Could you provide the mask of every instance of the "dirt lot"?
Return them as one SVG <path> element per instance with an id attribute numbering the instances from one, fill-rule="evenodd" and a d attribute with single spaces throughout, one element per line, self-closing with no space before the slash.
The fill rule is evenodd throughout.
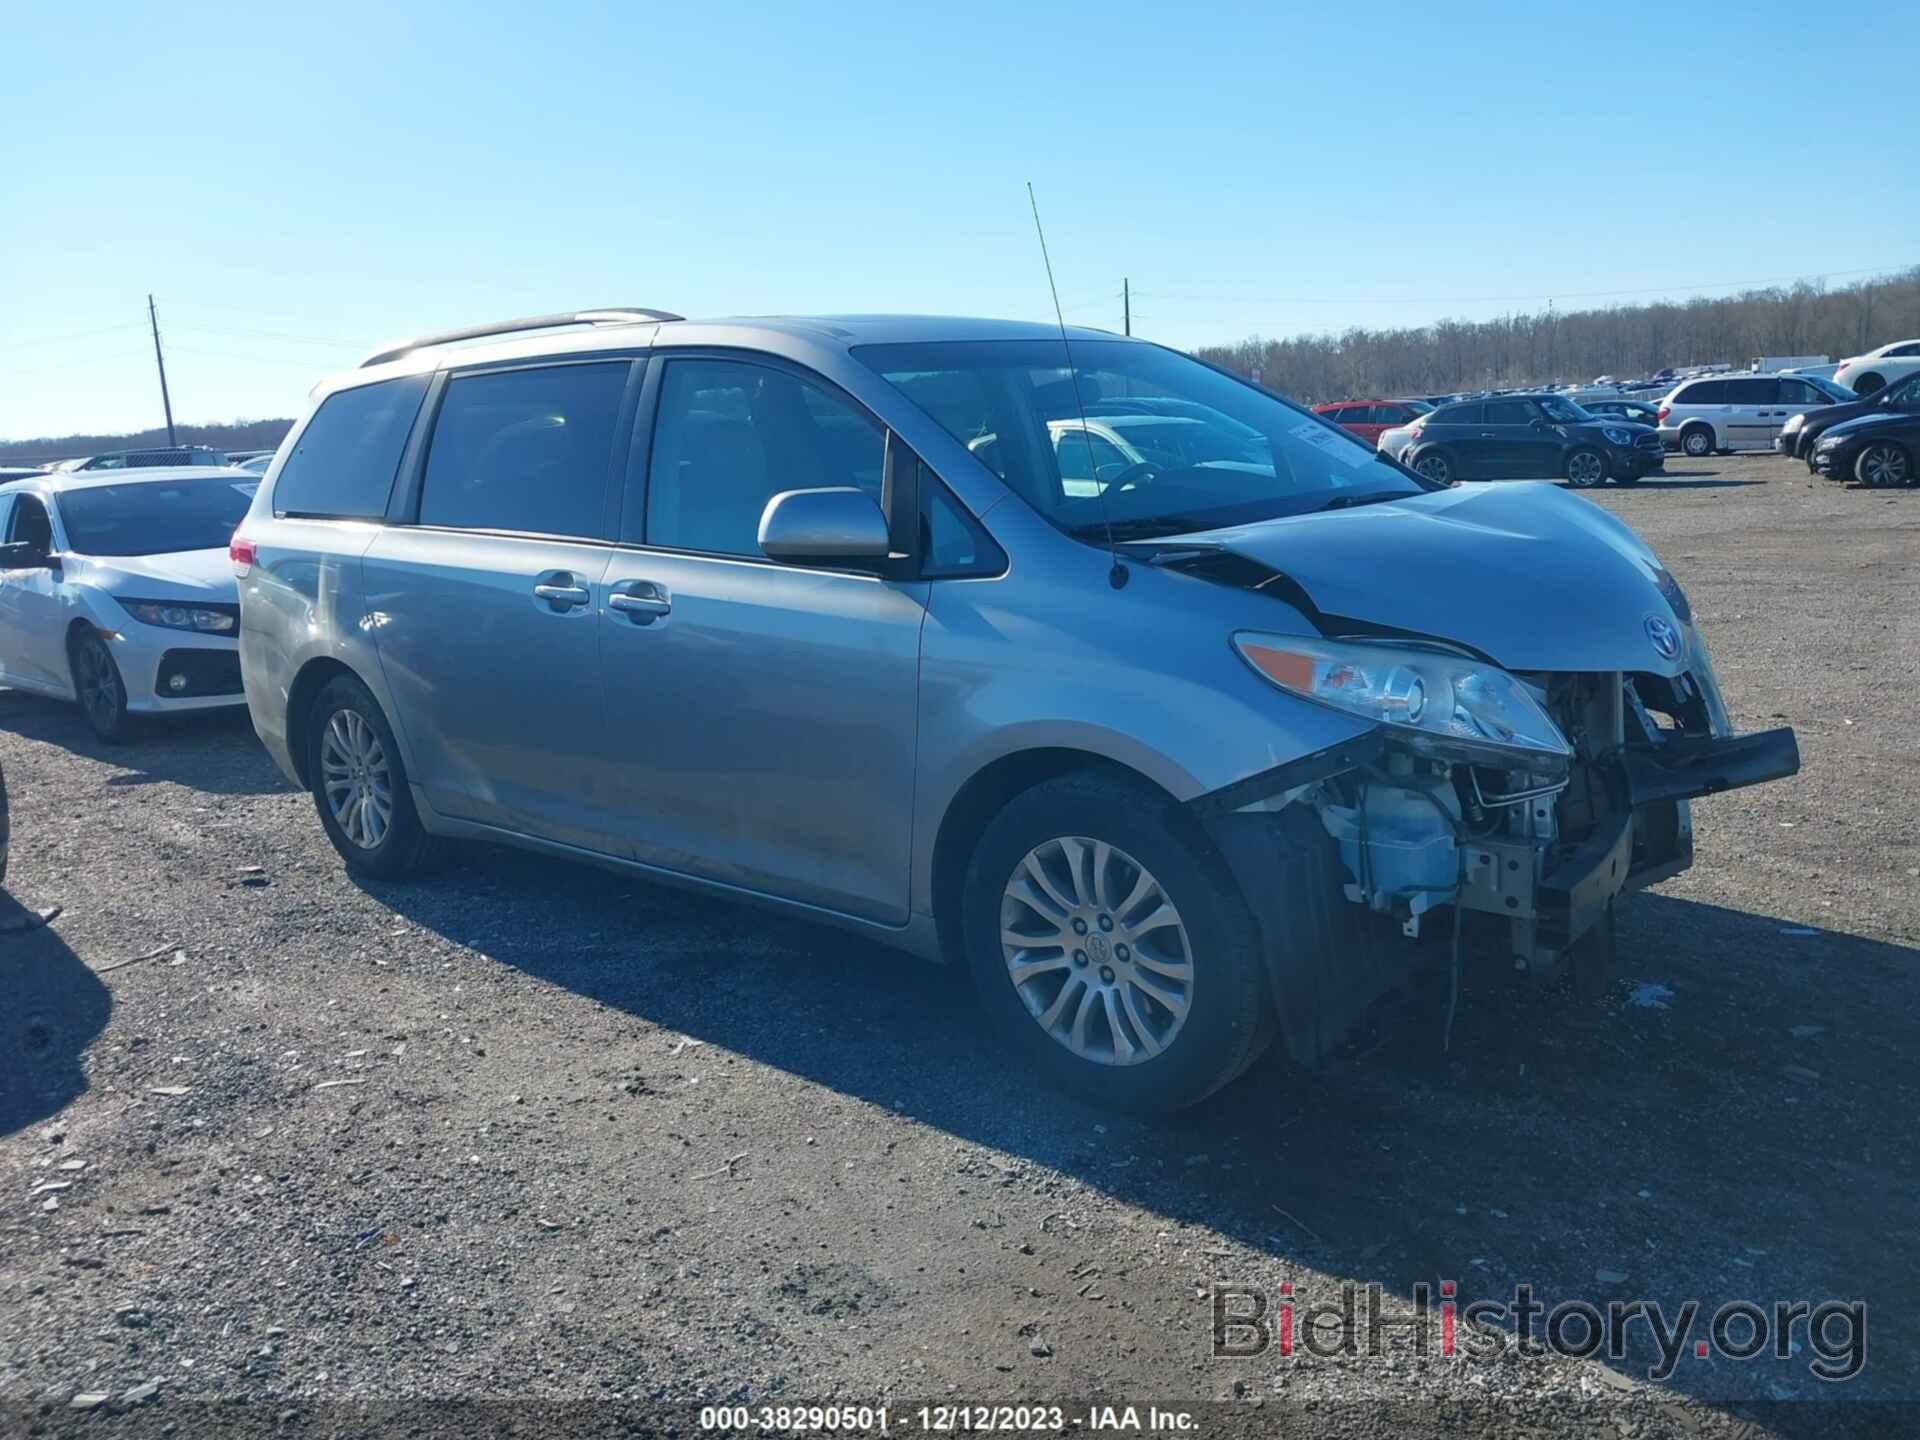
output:
<path id="1" fill-rule="evenodd" d="M 1920 1224 L 1914 1017 L 1920 1016 L 1919 491 L 1874 494 L 1810 481 L 1796 465 L 1755 458 L 1675 463 L 1666 478 L 1596 496 L 1651 540 L 1692 596 L 1739 727 L 1795 726 L 1805 761 L 1800 778 L 1696 805 L 1698 868 L 1625 907 L 1620 986 L 1600 1002 L 1529 989 L 1492 958 L 1469 973 L 1451 1056 L 1436 1058 L 1433 1015 L 1416 1011 L 1311 1077 L 1269 1061 L 1200 1114 L 1169 1124 L 1130 1123 L 1076 1106 L 1009 1070 L 979 1030 L 959 979 L 841 936 L 595 871 L 493 850 L 461 850 L 431 884 L 359 886 L 344 875 L 302 795 L 282 784 L 242 718 L 176 725 L 108 751 L 63 707 L 0 691 L 0 752 L 14 804 L 13 894 L 25 908 L 64 907 L 50 925 L 0 942 L 0 1415 L 72 1420 L 71 1397 L 160 1383 L 141 1413 L 192 1428 L 206 1398 L 247 1397 L 288 1426 L 323 1423 L 338 1400 L 409 1397 L 778 1403 L 831 1400 L 1209 1402 L 1220 1426 L 1385 1429 L 1491 1398 L 1522 1402 L 1546 1430 L 1602 1422 L 1610 1434 L 1865 1431 L 1872 1401 L 1920 1398 Z M 1211 1284 L 1290 1285 L 1298 1309 L 1377 1282 L 1390 1318 L 1443 1279 L 1476 1296 L 1687 1301 L 1864 1300 L 1867 1366 L 1855 1380 L 1822 1382 L 1804 1344 L 1786 1360 L 1683 1357 L 1661 1384 L 1644 1328 L 1628 1361 L 1418 1356 L 1404 1325 L 1381 1356 L 1209 1358 Z"/>

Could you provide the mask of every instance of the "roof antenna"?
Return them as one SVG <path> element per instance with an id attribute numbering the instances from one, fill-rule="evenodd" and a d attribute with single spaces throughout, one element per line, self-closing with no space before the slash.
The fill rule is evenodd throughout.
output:
<path id="1" fill-rule="evenodd" d="M 1091 471 L 1092 444 L 1074 362 L 1048 252 L 1032 183 L 1028 180 L 1027 188 L 1066 360 L 1077 413 L 1080 420 L 1082 443 L 1087 447 Z M 1102 520 L 1111 561 L 1108 579 L 1110 586 L 1117 590 L 1125 587 L 1129 579 L 1129 572 L 1121 561 L 1115 543 L 1105 489 L 1095 474 L 1095 483 L 1102 510 Z"/>

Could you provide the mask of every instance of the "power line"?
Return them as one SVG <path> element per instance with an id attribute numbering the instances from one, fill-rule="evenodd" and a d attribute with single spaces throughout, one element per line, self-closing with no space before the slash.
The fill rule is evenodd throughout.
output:
<path id="1" fill-rule="evenodd" d="M 11 340 L 0 346 L 1 351 L 62 343 L 135 328 L 146 328 L 137 320 L 59 335 L 23 340 Z"/>

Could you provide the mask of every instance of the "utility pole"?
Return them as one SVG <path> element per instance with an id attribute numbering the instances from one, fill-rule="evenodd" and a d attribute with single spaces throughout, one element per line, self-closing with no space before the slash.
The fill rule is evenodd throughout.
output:
<path id="1" fill-rule="evenodd" d="M 1123 333 L 1127 336 L 1131 336 L 1130 297 L 1130 281 L 1123 277 Z"/>
<path id="2" fill-rule="evenodd" d="M 173 447 L 176 443 L 174 426 L 160 340 L 157 327 L 157 315 L 152 294 L 149 293 L 149 312 L 160 384 L 166 421 L 168 446 Z"/>

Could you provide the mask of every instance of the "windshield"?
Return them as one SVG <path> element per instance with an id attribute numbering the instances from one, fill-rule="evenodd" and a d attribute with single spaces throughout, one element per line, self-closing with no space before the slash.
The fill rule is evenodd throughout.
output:
<path id="1" fill-rule="evenodd" d="M 225 548 L 248 509 L 259 481 L 229 476 L 114 484 L 70 490 L 58 496 L 57 504 L 65 525 L 69 550 L 77 554 L 95 556 L 133 556 Z"/>
<path id="2" fill-rule="evenodd" d="M 1304 513 L 1363 494 L 1368 501 L 1422 493 L 1426 487 L 1334 425 L 1176 352 L 1133 341 L 1078 341 L 1072 345 L 1072 374 L 1061 341 L 1024 340 L 863 346 L 851 353 L 912 399 L 1051 523 L 1081 539 L 1101 536 L 1110 522 L 1116 538 L 1149 538 Z"/>
<path id="3" fill-rule="evenodd" d="M 1560 397 L 1548 395 L 1538 397 L 1537 402 L 1548 418 L 1559 423 L 1586 423 L 1595 421 L 1599 418 L 1575 403 Z"/>

